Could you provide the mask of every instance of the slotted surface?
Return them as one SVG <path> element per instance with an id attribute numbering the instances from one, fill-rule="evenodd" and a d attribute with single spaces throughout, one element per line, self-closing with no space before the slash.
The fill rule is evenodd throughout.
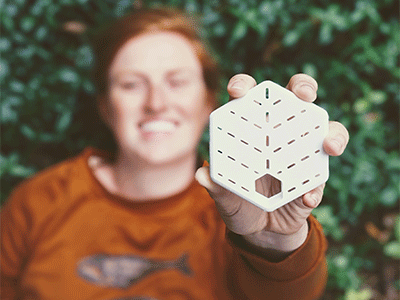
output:
<path id="1" fill-rule="evenodd" d="M 261 208 L 267 211 L 272 211 L 313 189 L 326 181 L 329 175 L 328 164 L 328 156 L 324 151 L 322 147 L 323 140 L 328 131 L 328 115 L 326 111 L 314 104 L 300 100 L 293 93 L 271 81 L 265 81 L 250 90 L 245 97 L 231 101 L 214 111 L 210 116 L 210 171 L 213 181 Z M 263 178 L 274 178 L 280 182 L 280 192 L 268 197 L 257 190 L 256 185 Z"/>

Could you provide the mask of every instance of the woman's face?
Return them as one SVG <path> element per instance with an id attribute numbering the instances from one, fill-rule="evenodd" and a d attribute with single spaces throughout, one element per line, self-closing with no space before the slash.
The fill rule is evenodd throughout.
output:
<path id="1" fill-rule="evenodd" d="M 203 130 L 212 109 L 207 98 L 207 91 L 203 76 L 201 64 L 190 42 L 184 36 L 171 32 L 144 33 L 133 38 L 123 45 L 117 53 L 109 69 L 109 93 L 106 101 L 101 101 L 100 108 L 103 117 L 113 132 L 121 151 L 130 156 L 134 156 L 147 163 L 154 164 L 169 163 L 191 157 L 196 157 L 197 146 Z"/>

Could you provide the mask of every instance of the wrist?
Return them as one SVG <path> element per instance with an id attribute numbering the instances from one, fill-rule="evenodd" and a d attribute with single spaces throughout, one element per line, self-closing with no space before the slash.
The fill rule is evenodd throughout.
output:
<path id="1" fill-rule="evenodd" d="M 286 235 L 273 232 L 265 230 L 259 231 L 252 234 L 242 236 L 245 241 L 253 248 L 259 252 L 267 254 L 267 255 L 277 259 L 284 258 L 297 249 L 304 243 L 307 237 L 308 233 L 308 223 L 306 220 L 297 232 Z"/>

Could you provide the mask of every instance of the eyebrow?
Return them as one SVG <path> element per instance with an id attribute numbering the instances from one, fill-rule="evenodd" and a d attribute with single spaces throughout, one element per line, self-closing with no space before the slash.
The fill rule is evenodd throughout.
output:
<path id="1" fill-rule="evenodd" d="M 135 76 L 143 78 L 147 80 L 147 76 L 146 74 L 139 71 L 131 70 L 124 70 L 122 71 L 117 73 L 113 75 L 110 75 L 110 81 L 114 81 L 123 76 Z M 196 69 L 183 67 L 184 68 L 179 68 L 171 70 L 167 72 L 167 77 L 172 76 L 183 73 L 193 74 L 197 74 L 198 73 Z"/>
<path id="2" fill-rule="evenodd" d="M 167 75 L 173 75 L 183 73 L 187 73 L 192 74 L 192 73 L 196 74 L 198 73 L 197 70 L 196 70 L 192 68 L 178 68 L 180 69 L 176 69 L 168 72 Z"/>

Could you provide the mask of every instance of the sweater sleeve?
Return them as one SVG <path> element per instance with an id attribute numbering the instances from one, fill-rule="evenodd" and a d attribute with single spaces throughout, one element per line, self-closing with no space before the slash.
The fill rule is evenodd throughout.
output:
<path id="1" fill-rule="evenodd" d="M 1 214 L 1 295 L 1 299 L 15 299 L 17 295 L 19 280 L 23 267 L 25 261 L 28 255 L 28 233 L 31 227 L 31 216 L 23 200 L 25 198 L 26 194 L 23 188 L 19 188 L 13 192 L 2 209 Z"/>
<path id="2" fill-rule="evenodd" d="M 245 247 L 241 237 L 229 231 L 227 237 L 229 242 L 233 248 L 233 254 L 232 261 L 229 265 L 228 275 L 227 276 L 229 288 L 235 299 L 276 299 L 283 300 L 287 299 L 308 300 L 316 299 L 321 296 L 325 288 L 327 277 L 327 271 L 325 255 L 327 247 L 326 240 L 321 227 L 314 217 L 310 216 L 308 220 L 309 224 L 309 232 L 306 240 L 303 245 L 281 262 L 273 263 L 251 252 Z"/>

